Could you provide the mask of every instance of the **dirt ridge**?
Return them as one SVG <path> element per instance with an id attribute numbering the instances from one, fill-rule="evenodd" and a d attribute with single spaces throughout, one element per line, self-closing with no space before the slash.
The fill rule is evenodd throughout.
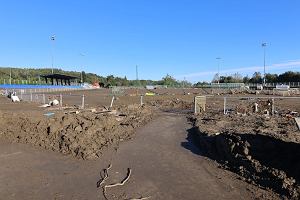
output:
<path id="1" fill-rule="evenodd" d="M 66 154 L 70 154 L 75 157 L 83 159 L 93 159 L 101 156 L 103 148 L 111 146 L 117 148 L 119 142 L 129 139 L 132 137 L 135 128 L 143 125 L 152 118 L 152 111 L 147 107 L 131 106 L 119 108 L 118 113 L 122 113 L 120 115 L 116 115 L 108 113 L 101 113 L 99 114 L 91 112 L 70 113 L 66 114 L 62 112 L 55 113 L 54 117 L 48 118 L 44 117 L 36 118 L 32 118 L 25 114 L 0 113 L 0 137 L 1 137 L 13 142 L 28 143 L 32 145 L 37 146 Z"/>
<path id="2" fill-rule="evenodd" d="M 293 199 L 298 199 L 300 196 L 300 171 L 299 173 L 300 163 L 299 159 L 300 153 L 300 145 L 297 139 L 292 140 L 278 133 L 283 132 L 274 128 L 272 133 L 267 132 L 271 130 L 259 130 L 248 126 L 245 130 L 236 116 L 228 116 L 221 124 L 222 119 L 211 119 L 210 117 L 201 117 L 190 117 L 194 127 L 190 132 L 189 136 L 194 143 L 200 148 L 203 155 L 217 161 L 224 168 L 228 169 L 237 173 L 243 177 L 242 179 L 246 181 L 274 191 L 286 198 Z M 259 121 L 260 127 L 264 127 L 270 120 L 264 120 L 259 116 L 251 116 L 249 121 Z M 239 124 L 238 128 L 234 126 L 234 123 Z M 291 127 L 286 134 L 293 130 Z"/>

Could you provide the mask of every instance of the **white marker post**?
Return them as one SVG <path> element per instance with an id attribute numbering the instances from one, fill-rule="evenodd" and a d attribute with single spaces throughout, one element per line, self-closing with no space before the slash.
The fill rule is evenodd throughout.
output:
<path id="1" fill-rule="evenodd" d="M 60 95 L 60 107 L 64 106 L 63 105 L 63 98 L 61 93 Z"/>
<path id="2" fill-rule="evenodd" d="M 84 109 L 85 103 L 85 95 L 83 93 L 82 98 L 82 106 L 81 104 L 82 109 Z"/>
<path id="3" fill-rule="evenodd" d="M 272 115 L 276 114 L 275 113 L 275 100 L 276 99 L 272 98 Z"/>
<path id="4" fill-rule="evenodd" d="M 142 107 L 143 103 L 143 95 L 141 95 L 140 100 L 140 104 Z"/>
<path id="5" fill-rule="evenodd" d="M 43 94 L 43 104 L 46 104 L 45 94 Z"/>
<path id="6" fill-rule="evenodd" d="M 224 111 L 224 115 L 226 115 L 227 114 L 226 109 L 227 98 L 225 96 L 224 98 L 224 109 L 223 107 Z"/>
<path id="7" fill-rule="evenodd" d="M 111 101 L 110 108 L 112 108 L 114 102 L 115 96 L 113 96 Z"/>

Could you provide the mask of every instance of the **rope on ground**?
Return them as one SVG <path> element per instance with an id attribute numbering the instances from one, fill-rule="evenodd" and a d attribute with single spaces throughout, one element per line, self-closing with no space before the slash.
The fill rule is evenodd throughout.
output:
<path id="1" fill-rule="evenodd" d="M 131 170 L 129 167 L 127 170 L 127 175 L 124 180 L 123 180 L 119 183 L 117 183 L 109 185 L 106 185 L 103 187 L 107 188 L 111 188 L 117 186 L 121 186 L 125 184 L 129 179 L 131 175 Z"/>
<path id="2" fill-rule="evenodd" d="M 109 164 L 108 168 L 104 169 L 101 171 L 100 170 L 100 175 L 101 179 L 97 182 L 97 188 L 99 188 L 108 178 L 108 171 L 112 166 L 113 165 Z"/>
<path id="3" fill-rule="evenodd" d="M 110 188 L 118 186 L 122 186 L 128 181 L 130 177 L 132 172 L 131 168 L 127 168 L 127 174 L 126 176 L 121 182 L 108 185 L 106 185 L 102 186 L 103 183 L 109 178 L 108 171 L 112 166 L 112 164 L 109 164 L 108 168 L 104 169 L 100 172 L 100 176 L 101 178 L 97 183 L 97 187 L 98 189 L 101 185 L 102 187 L 102 192 L 105 199 L 106 200 L 108 200 L 106 192 L 107 187 L 108 188 Z M 132 198 L 126 200 L 146 200 L 152 197 L 149 196 L 148 197 Z"/>
<path id="4" fill-rule="evenodd" d="M 146 197 L 136 198 L 126 199 L 129 200 L 143 200 L 150 199 L 152 197 L 150 196 Z"/>
<path id="5" fill-rule="evenodd" d="M 102 187 L 102 189 L 103 195 L 106 200 L 108 200 L 106 193 L 106 188 L 111 188 L 117 186 L 121 186 L 125 184 L 129 179 L 131 174 L 131 170 L 129 167 L 127 170 L 127 175 L 124 180 L 123 180 L 119 183 L 112 184 L 110 185 L 106 185 Z"/>

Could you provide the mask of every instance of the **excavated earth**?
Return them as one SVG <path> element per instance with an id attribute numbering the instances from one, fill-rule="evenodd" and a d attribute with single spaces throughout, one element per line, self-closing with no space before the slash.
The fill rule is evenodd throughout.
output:
<path id="1" fill-rule="evenodd" d="M 193 103 L 190 101 L 184 100 L 177 98 L 173 98 L 169 99 L 163 99 L 153 100 L 146 103 L 153 107 L 158 108 L 161 110 L 166 111 L 182 111 L 187 110 L 192 111 Z"/>
<path id="2" fill-rule="evenodd" d="M 113 146 L 117 149 L 119 142 L 129 139 L 132 137 L 135 128 L 143 125 L 152 118 L 152 112 L 150 108 L 145 106 L 131 105 L 132 106 L 120 107 L 115 111 L 110 112 L 72 111 L 65 112 L 61 111 L 56 112 L 53 116 L 49 117 L 43 116 L 33 117 L 28 113 L 17 113 L 1 111 L 0 114 L 0 138 L 13 142 L 26 143 L 66 154 L 70 154 L 77 158 L 86 159 L 93 159 L 99 157 L 105 147 Z"/>
<path id="3" fill-rule="evenodd" d="M 191 109 L 192 103 L 187 101 L 178 99 L 174 97 L 166 100 L 160 99 L 150 99 L 145 102 L 145 105 L 141 106 L 139 104 L 123 105 L 117 105 L 112 112 L 105 112 L 101 107 L 93 104 L 94 109 L 81 110 L 75 108 L 60 110 L 57 108 L 47 108 L 40 110 L 36 104 L 31 105 L 24 102 L 19 104 L 8 103 L 8 99 L 1 97 L 0 122 L 0 139 L 6 140 L 12 142 L 28 144 L 59 152 L 66 155 L 71 155 L 77 158 L 84 159 L 94 159 L 100 157 L 104 150 L 108 147 L 118 148 L 118 144 L 122 141 L 131 139 L 137 127 L 143 126 L 153 118 L 155 111 L 165 109 L 169 110 L 180 109 Z M 46 113 L 54 114 L 51 116 L 45 116 Z"/>
<path id="4" fill-rule="evenodd" d="M 227 115 L 222 115 L 222 101 L 207 100 L 207 111 L 198 115 L 188 116 L 194 127 L 189 131 L 187 139 L 198 146 L 202 155 L 217 161 L 224 168 L 230 170 L 240 175 L 241 179 L 250 183 L 275 192 L 283 198 L 292 199 L 300 199 L 300 133 L 293 117 L 299 117 L 299 103 L 285 105 L 280 109 L 282 102 L 276 99 L 277 110 L 275 114 L 271 116 L 272 110 L 269 101 L 258 101 L 260 111 L 254 113 L 253 102 L 248 104 L 239 100 L 239 103 L 231 102 L 236 107 L 228 109 Z M 145 106 L 138 105 L 139 98 L 127 96 L 125 102 L 122 96 L 116 100 L 116 106 L 112 112 L 102 112 L 101 108 L 109 105 L 110 97 L 99 103 L 99 98 L 87 98 L 87 103 L 91 106 L 96 107 L 96 110 L 40 110 L 37 105 L 24 103 L 12 104 L 1 99 L 0 112 L 0 140 L 28 144 L 55 151 L 81 159 L 94 159 L 100 157 L 106 148 L 111 147 L 117 148 L 120 142 L 132 138 L 137 127 L 142 126 L 152 119 L 157 110 L 170 111 L 191 111 L 193 107 L 193 95 L 173 95 L 165 96 L 163 94 L 152 97 L 145 97 Z M 54 112 L 53 116 L 44 116 L 45 113 Z M 69 105 L 75 105 L 75 100 L 71 99 Z M 282 108 L 285 106 L 297 112 Z M 236 91 L 230 91 L 235 95 Z M 133 102 L 137 103 L 130 106 Z"/>
<path id="5" fill-rule="evenodd" d="M 197 116 L 191 116 L 190 119 L 194 127 L 189 133 L 189 139 L 200 147 L 202 155 L 215 160 L 225 168 L 235 172 L 241 175 L 242 179 L 248 182 L 273 191 L 285 198 L 292 199 L 300 199 L 300 132 L 297 127 L 294 117 L 298 117 L 299 113 L 288 111 L 279 111 L 272 115 L 268 115 L 267 110 L 271 108 L 269 101 L 261 101 L 259 106 L 264 111 L 258 112 L 253 112 L 253 107 L 245 104 L 243 109 L 239 105 L 226 115 L 221 114 L 220 111 L 208 111 Z"/>

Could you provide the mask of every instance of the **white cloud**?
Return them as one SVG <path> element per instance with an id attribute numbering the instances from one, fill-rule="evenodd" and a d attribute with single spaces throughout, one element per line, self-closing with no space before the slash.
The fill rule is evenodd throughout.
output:
<path id="1" fill-rule="evenodd" d="M 282 63 L 273 64 L 265 67 L 267 71 L 277 70 L 292 69 L 295 67 L 300 67 L 300 60 L 292 60 Z M 236 73 L 237 72 L 242 73 L 246 73 L 258 71 L 263 71 L 263 66 L 252 66 L 250 67 L 244 67 L 234 68 L 222 70 L 221 69 L 220 74 Z M 212 75 L 212 76 L 218 72 L 216 71 L 206 71 L 202 72 L 199 72 L 181 75 L 175 77 L 179 79 L 184 77 L 188 79 L 189 78 L 197 78 L 205 76 Z"/>

